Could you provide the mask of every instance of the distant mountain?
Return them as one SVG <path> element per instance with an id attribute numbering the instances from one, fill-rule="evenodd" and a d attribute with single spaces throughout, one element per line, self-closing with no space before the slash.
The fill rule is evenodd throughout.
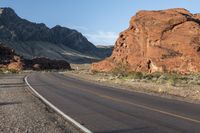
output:
<path id="1" fill-rule="evenodd" d="M 98 45 L 96 46 L 100 52 L 101 54 L 102 52 L 104 57 L 109 57 L 111 55 L 114 48 L 114 46 L 112 45 L 107 45 L 109 46 L 103 45 Z"/>
<path id="2" fill-rule="evenodd" d="M 63 59 L 68 61 L 72 63 L 80 63 L 91 62 L 97 60 L 99 60 L 111 55 L 112 50 L 110 47 L 107 49 L 98 48 L 90 42 L 82 34 L 75 30 L 59 26 L 59 25 L 52 28 L 48 28 L 45 24 L 39 24 L 31 22 L 21 18 L 17 15 L 13 9 L 9 8 L 0 8 L 0 41 L 3 42 L 13 49 L 19 54 L 26 58 L 41 57 L 48 57 L 52 59 Z"/>

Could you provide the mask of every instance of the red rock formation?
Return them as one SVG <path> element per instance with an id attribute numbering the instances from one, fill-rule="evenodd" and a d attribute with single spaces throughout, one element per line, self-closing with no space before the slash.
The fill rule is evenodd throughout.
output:
<path id="1" fill-rule="evenodd" d="M 112 56 L 102 62 L 96 63 L 92 65 L 92 71 L 102 71 L 106 72 L 110 71 L 119 65 L 126 67 L 128 71 L 135 71 L 150 72 L 150 73 L 158 71 L 161 72 L 171 72 L 173 71 L 182 73 L 195 72 L 200 72 L 200 14 L 192 14 L 188 11 L 184 9 L 168 9 L 170 10 L 154 11 L 140 11 L 131 19 L 129 28 L 120 34 L 120 36 L 116 43 Z"/>
<path id="2" fill-rule="evenodd" d="M 44 70 L 49 69 L 47 70 L 54 69 L 58 70 L 61 69 L 71 69 L 70 64 L 67 62 L 63 60 L 52 60 L 48 58 L 41 57 L 37 57 L 33 59 L 29 60 L 28 59 L 24 59 L 20 56 L 16 54 L 14 50 L 5 46 L 5 44 L 0 43 L 0 68 L 5 68 L 20 71 L 24 69 Z"/>
<path id="3" fill-rule="evenodd" d="M 7 47 L 0 43 L 0 68 L 4 68 L 11 69 L 19 71 L 23 69 L 23 64 L 20 56 L 17 55 L 14 51 L 14 50 Z"/>

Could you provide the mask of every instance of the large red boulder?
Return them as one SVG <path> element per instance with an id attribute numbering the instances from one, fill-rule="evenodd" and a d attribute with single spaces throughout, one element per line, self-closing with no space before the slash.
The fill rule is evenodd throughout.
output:
<path id="1" fill-rule="evenodd" d="M 136 15 L 132 17 L 129 28 L 120 34 L 111 57 L 110 57 L 105 60 L 98 63 L 94 63 L 92 66 L 92 70 L 95 71 L 107 72 L 112 70 L 119 66 L 124 66 L 128 71 L 155 72 L 176 72 L 183 73 L 196 72 L 200 72 L 200 14 L 192 14 L 187 10 L 177 8 L 179 9 L 173 9 L 157 11 L 139 11 Z"/>

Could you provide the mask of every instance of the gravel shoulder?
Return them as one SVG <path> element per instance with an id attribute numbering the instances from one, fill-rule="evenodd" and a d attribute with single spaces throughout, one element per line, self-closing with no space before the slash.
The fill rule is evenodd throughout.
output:
<path id="1" fill-rule="evenodd" d="M 58 133 L 79 133 L 80 131 L 73 126 L 73 125 L 69 123 L 47 106 L 31 93 L 28 87 L 24 82 L 23 78 L 25 77 L 25 74 L 18 74 L 10 75 L 12 74 L 7 74 L 5 75 L 0 75 L 0 128 L 0 132 L 3 133 Z"/>

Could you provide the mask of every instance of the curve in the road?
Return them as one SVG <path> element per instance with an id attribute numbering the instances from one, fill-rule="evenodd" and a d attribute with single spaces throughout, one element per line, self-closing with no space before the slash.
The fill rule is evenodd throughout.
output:
<path id="1" fill-rule="evenodd" d="M 41 95 L 29 84 L 28 79 L 27 81 L 28 76 L 27 76 L 24 78 L 26 83 L 29 87 L 37 96 L 39 98 L 46 104 L 52 108 L 52 109 L 58 113 L 63 117 L 72 123 L 83 131 L 83 132 L 88 133 L 92 133 L 90 130 L 83 126 L 72 118 L 63 112 L 58 108 L 55 106 Z"/>
<path id="2" fill-rule="evenodd" d="M 200 129 L 200 106 L 197 104 L 192 104 L 175 100 L 172 100 L 144 94 L 108 87 L 102 86 L 81 80 L 76 79 L 72 77 L 62 75 L 55 73 L 32 73 L 26 80 L 26 81 L 36 93 L 45 99 L 49 104 L 58 109 L 55 111 L 63 113 L 61 115 L 66 115 L 76 123 L 82 129 L 86 129 L 85 132 L 108 133 L 158 133 L 162 132 L 163 133 L 167 132 L 172 133 L 199 133 Z"/>

